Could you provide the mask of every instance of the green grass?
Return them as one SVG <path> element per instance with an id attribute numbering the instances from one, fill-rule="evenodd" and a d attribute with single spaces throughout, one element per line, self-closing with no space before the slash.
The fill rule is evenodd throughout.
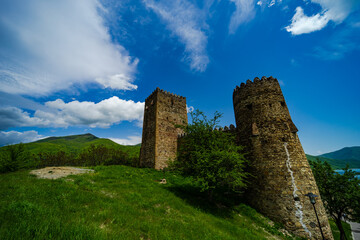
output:
<path id="1" fill-rule="evenodd" d="M 337 227 L 334 220 L 330 219 L 329 220 L 329 221 L 333 236 L 335 240 L 340 239 L 340 232 Z M 349 240 L 353 239 L 352 236 L 351 232 L 351 228 L 350 224 L 346 223 L 347 222 L 342 222 L 342 225 L 344 229 L 346 237 Z"/>
<path id="2" fill-rule="evenodd" d="M 238 205 L 231 208 L 209 203 L 203 195 L 195 192 L 196 186 L 189 180 L 168 172 L 161 172 L 150 169 L 140 169 L 123 166 L 100 166 L 95 168 L 95 173 L 73 176 L 55 180 L 39 179 L 24 170 L 0 175 L 0 239 L 170 239 L 268 239 L 276 236 L 281 239 L 286 238 L 277 230 L 277 226 L 269 226 L 268 220 L 251 208 L 243 204 Z M 161 178 L 167 178 L 167 184 L 158 184 Z"/>

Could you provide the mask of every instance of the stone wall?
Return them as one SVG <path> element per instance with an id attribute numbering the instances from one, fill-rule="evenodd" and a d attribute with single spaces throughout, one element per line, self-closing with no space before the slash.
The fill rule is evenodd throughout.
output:
<path id="1" fill-rule="evenodd" d="M 140 155 L 140 166 L 145 167 L 154 168 L 155 158 L 155 154 L 156 132 L 156 127 L 157 99 L 157 95 L 154 91 L 145 101 L 144 117 L 143 124 L 142 142 L 141 146 Z"/>
<path id="2" fill-rule="evenodd" d="M 306 194 L 310 192 L 320 196 L 316 183 L 297 134 L 297 129 L 292 121 L 278 81 L 271 77 L 263 79 L 255 78 L 253 82 L 249 80 L 234 89 L 233 100 L 239 143 L 245 147 L 250 161 L 249 170 L 254 177 L 252 178 L 246 194 L 251 205 L 271 219 L 284 224 L 285 228 L 299 236 L 315 239 L 321 239 L 319 228 L 313 208 Z M 327 217 L 320 197 L 315 204 L 326 239 L 333 239 Z"/>
<path id="3" fill-rule="evenodd" d="M 140 156 L 140 166 L 149 167 L 157 169 L 162 169 L 167 167 L 167 160 L 176 158 L 177 146 L 177 141 L 178 135 L 183 133 L 183 129 L 175 127 L 178 125 L 187 125 L 187 119 L 186 98 L 178 95 L 172 94 L 158 88 L 145 100 L 145 107 L 143 129 L 143 137 Z"/>

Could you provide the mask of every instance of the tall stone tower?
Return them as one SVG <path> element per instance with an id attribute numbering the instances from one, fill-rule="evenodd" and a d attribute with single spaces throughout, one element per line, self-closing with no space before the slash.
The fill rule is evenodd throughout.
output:
<path id="1" fill-rule="evenodd" d="M 318 223 L 312 206 L 306 194 L 310 192 L 320 196 L 315 180 L 297 134 L 298 130 L 292 121 L 278 81 L 272 77 L 255 78 L 253 82 L 249 80 L 234 89 L 233 100 L 239 143 L 245 147 L 250 161 L 249 170 L 254 177 L 250 182 L 247 195 L 256 209 L 263 213 L 271 219 L 284 224 L 285 228 L 299 236 L 314 239 L 321 239 Z M 315 205 L 326 240 L 333 239 L 331 231 L 322 201 L 319 196 Z"/>
<path id="2" fill-rule="evenodd" d="M 176 127 L 176 125 L 187 125 L 187 119 L 186 98 L 184 97 L 172 94 L 157 88 L 145 101 L 145 106 L 143 127 L 142 142 L 140 154 L 140 166 L 160 169 L 167 167 L 167 160 L 176 158 L 177 148 L 177 143 L 178 135 L 183 133 L 182 129 Z"/>

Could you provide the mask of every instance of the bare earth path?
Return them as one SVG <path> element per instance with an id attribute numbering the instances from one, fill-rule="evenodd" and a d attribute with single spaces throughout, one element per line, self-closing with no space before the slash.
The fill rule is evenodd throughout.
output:
<path id="1" fill-rule="evenodd" d="M 90 169 L 85 169 L 74 167 L 47 167 L 45 168 L 32 170 L 30 173 L 31 174 L 35 175 L 39 178 L 51 179 L 55 179 L 65 177 L 69 175 L 74 175 L 87 173 L 92 172 L 94 172 L 94 170 Z"/>

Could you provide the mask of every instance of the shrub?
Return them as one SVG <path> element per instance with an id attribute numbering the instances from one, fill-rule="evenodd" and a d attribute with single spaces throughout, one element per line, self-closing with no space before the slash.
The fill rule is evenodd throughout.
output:
<path id="1" fill-rule="evenodd" d="M 23 163 L 27 160 L 27 153 L 24 149 L 24 146 L 21 142 L 20 144 L 5 146 L 5 151 L 1 151 L 0 160 L 0 173 L 10 172 L 15 171 L 23 167 Z"/>
<path id="2" fill-rule="evenodd" d="M 216 112 L 213 119 L 208 120 L 202 111 L 197 110 L 191 113 L 192 123 L 187 126 L 182 127 L 186 134 L 184 138 L 180 140 L 177 158 L 169 165 L 174 169 L 186 176 L 190 176 L 200 185 L 201 191 L 207 191 L 209 195 L 210 199 L 212 199 L 213 190 L 220 189 L 220 188 L 240 192 L 246 186 L 245 181 L 247 174 L 244 170 L 245 157 L 241 153 L 242 147 L 236 145 L 235 138 L 233 134 L 221 131 L 215 130 L 222 114 Z"/>

